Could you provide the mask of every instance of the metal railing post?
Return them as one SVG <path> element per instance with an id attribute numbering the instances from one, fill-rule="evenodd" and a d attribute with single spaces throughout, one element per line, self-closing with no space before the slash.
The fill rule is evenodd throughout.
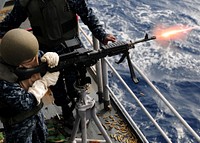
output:
<path id="1" fill-rule="evenodd" d="M 103 88 L 102 73 L 102 69 L 101 60 L 100 60 L 96 63 L 95 67 L 96 65 L 96 71 L 97 79 L 98 91 L 97 92 L 99 104 L 100 103 L 104 102 L 103 101 Z M 99 41 L 93 36 L 92 35 L 93 45 L 94 49 L 97 50 L 99 49 Z"/>
<path id="2" fill-rule="evenodd" d="M 6 0 L 0 0 L 0 10 L 4 7 Z"/>
<path id="3" fill-rule="evenodd" d="M 103 90 L 104 104 L 104 109 L 106 110 L 110 110 L 111 106 L 110 105 L 110 100 L 109 91 L 107 87 L 108 85 L 108 67 L 106 62 L 105 59 L 102 59 L 102 69 L 103 83 Z"/>

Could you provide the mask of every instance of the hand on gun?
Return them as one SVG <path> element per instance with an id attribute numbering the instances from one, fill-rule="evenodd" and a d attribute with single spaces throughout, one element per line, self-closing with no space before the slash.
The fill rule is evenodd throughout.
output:
<path id="1" fill-rule="evenodd" d="M 41 99 L 45 94 L 48 90 L 48 87 L 51 86 L 55 85 L 58 79 L 60 72 L 58 71 L 56 72 L 51 72 L 53 73 L 48 72 L 40 79 L 34 82 L 32 86 L 28 90 L 28 92 L 32 93 L 36 98 L 38 102 L 39 105 Z M 42 62 L 47 62 L 48 66 L 48 67 L 52 68 L 58 65 L 59 61 L 59 57 L 57 53 L 53 52 L 48 52 L 44 54 L 41 59 Z"/>
<path id="2" fill-rule="evenodd" d="M 52 68 L 58 65 L 59 61 L 59 57 L 57 53 L 53 52 L 48 52 L 44 54 L 41 59 L 42 62 L 47 62 L 48 66 L 48 67 Z"/>
<path id="3" fill-rule="evenodd" d="M 105 39 L 103 40 L 103 44 L 106 45 L 107 45 L 109 41 L 114 42 L 116 42 L 116 37 L 111 34 L 107 34 L 109 35 L 106 35 Z"/>

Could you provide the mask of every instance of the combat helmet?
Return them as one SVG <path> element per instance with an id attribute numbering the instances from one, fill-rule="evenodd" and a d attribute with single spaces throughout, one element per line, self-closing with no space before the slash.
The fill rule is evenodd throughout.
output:
<path id="1" fill-rule="evenodd" d="M 5 62 L 10 65 L 14 66 L 18 66 L 24 61 L 31 59 L 37 55 L 39 49 L 39 45 L 37 40 L 35 36 L 30 32 L 26 31 L 27 30 L 17 28 L 9 31 L 3 36 L 0 47 L 0 55 Z"/>

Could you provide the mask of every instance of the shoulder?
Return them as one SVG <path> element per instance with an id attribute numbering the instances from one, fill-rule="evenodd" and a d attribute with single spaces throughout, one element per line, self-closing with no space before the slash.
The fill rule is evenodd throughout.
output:
<path id="1" fill-rule="evenodd" d="M 21 88 L 19 84 L 18 83 L 14 83 L 4 80 L 0 80 L 0 90 L 8 91 L 6 90 L 10 91 L 14 89 L 18 89 Z"/>
<path id="2" fill-rule="evenodd" d="M 0 80 L 3 80 L 14 83 L 15 82 L 17 81 L 18 77 L 12 72 L 13 70 L 13 68 L 7 65 L 3 62 L 2 58 L 0 58 Z"/>

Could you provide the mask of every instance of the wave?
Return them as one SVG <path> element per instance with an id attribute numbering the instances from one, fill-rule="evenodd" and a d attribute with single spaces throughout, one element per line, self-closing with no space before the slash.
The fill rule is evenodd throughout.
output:
<path id="1" fill-rule="evenodd" d="M 200 114 L 199 105 L 200 101 L 199 97 L 200 89 L 200 56 L 199 58 L 200 50 L 200 29 L 198 28 L 190 32 L 185 39 L 177 40 L 176 41 L 170 40 L 166 42 L 166 45 L 161 45 L 156 42 L 158 41 L 152 41 L 135 45 L 135 48 L 130 51 L 131 60 L 139 67 L 164 95 L 192 127 L 200 134 Z M 189 0 L 165 0 L 153 1 L 139 0 L 125 1 L 117 0 L 97 0 L 88 2 L 93 8 L 97 16 L 103 22 L 107 32 L 111 32 L 116 36 L 118 40 L 125 41 L 134 41 L 142 38 L 146 32 L 150 35 L 154 34 L 154 30 L 159 24 L 164 24 L 165 26 L 182 25 L 193 27 L 200 25 L 200 19 L 199 0 L 193 0 L 192 2 Z M 123 78 L 129 85 L 139 98 L 162 126 L 172 140 L 172 142 L 180 143 L 185 142 L 193 143 L 195 140 L 173 115 L 169 109 L 161 102 L 155 94 L 140 77 L 141 76 L 137 75 L 140 80 L 139 84 L 137 86 L 131 81 L 128 67 L 126 61 L 117 66 L 114 62 L 120 60 L 119 54 L 118 56 L 107 58 L 115 67 Z M 131 116 L 148 138 L 150 142 L 166 142 L 157 131 L 151 132 L 155 129 L 149 121 L 147 121 L 137 104 L 130 95 L 126 96 L 126 92 L 122 85 L 118 84 L 118 81 L 115 80 L 110 83 L 119 95 L 119 98 Z"/>

